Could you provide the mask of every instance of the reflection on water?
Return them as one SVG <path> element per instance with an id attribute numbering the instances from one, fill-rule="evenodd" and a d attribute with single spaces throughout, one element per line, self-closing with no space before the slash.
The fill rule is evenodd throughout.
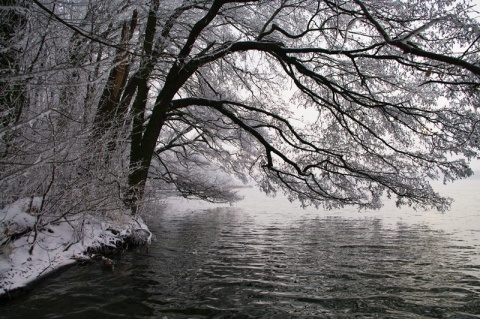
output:
<path id="1" fill-rule="evenodd" d="M 157 238 L 149 252 L 141 251 L 126 254 L 117 261 L 115 272 L 106 272 L 94 266 L 76 266 L 44 282 L 29 295 L 2 306 L 0 315 L 9 318 L 281 318 L 480 318 L 480 267 L 478 263 L 479 242 L 464 240 L 463 235 L 450 229 L 442 230 L 426 222 L 417 221 L 414 213 L 413 218 L 380 218 L 369 213 L 362 214 L 345 212 L 332 216 L 310 211 L 291 211 L 292 207 L 276 199 L 277 208 L 269 204 L 268 199 L 232 207 L 201 208 L 189 203 L 175 202 L 149 221 Z"/>

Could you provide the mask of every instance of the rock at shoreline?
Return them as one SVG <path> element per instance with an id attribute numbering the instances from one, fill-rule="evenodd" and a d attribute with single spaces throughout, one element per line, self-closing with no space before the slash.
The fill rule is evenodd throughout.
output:
<path id="1" fill-rule="evenodd" d="M 151 239 L 152 235 L 151 232 L 146 229 L 140 228 L 132 230 L 130 236 L 126 239 L 134 245 L 145 245 L 150 244 Z"/>

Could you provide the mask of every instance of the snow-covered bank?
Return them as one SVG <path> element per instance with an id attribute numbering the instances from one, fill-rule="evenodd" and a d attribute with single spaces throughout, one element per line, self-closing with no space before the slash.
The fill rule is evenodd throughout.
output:
<path id="1" fill-rule="evenodd" d="M 62 217 L 54 216 L 48 217 L 45 213 L 40 217 L 38 213 L 40 198 L 22 199 L 0 210 L 0 297 L 8 297 L 11 292 L 24 288 L 36 280 L 64 266 L 74 263 L 78 260 L 84 260 L 90 258 L 89 253 L 107 248 L 115 249 L 126 244 L 150 244 L 151 234 L 143 221 L 140 217 L 134 217 L 125 212 L 110 212 L 103 214 L 84 214 L 72 216 L 68 215 Z"/>

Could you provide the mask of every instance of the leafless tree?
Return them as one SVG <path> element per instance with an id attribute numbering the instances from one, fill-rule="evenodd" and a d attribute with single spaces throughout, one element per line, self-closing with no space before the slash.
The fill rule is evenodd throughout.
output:
<path id="1" fill-rule="evenodd" d="M 472 173 L 465 160 L 477 156 L 479 145 L 478 85 L 480 28 L 471 5 L 462 1 L 285 0 L 273 1 L 237 0 L 201 0 L 132 2 L 83 0 L 62 2 L 33 0 L 26 11 L 30 22 L 36 21 L 35 32 L 45 35 L 43 42 L 59 40 L 48 47 L 39 42 L 24 52 L 38 52 L 41 58 L 35 60 L 35 54 L 22 56 L 22 63 L 44 69 L 23 69 L 30 97 L 49 99 L 39 81 L 43 79 L 61 100 L 54 102 L 71 109 L 54 108 L 57 120 L 65 119 L 63 128 L 73 142 L 62 162 L 71 161 L 74 172 L 93 185 L 111 186 L 108 196 L 117 196 L 136 213 L 148 188 L 172 185 L 184 196 L 197 196 L 214 202 L 235 199 L 231 189 L 218 187 L 215 172 L 228 172 L 243 180 L 251 176 L 266 193 L 282 190 L 305 205 L 332 207 L 355 205 L 362 208 L 380 208 L 382 195 L 396 198 L 398 204 L 447 209 L 449 201 L 432 190 L 429 181 L 441 178 L 446 182 L 468 176 Z M 52 149 L 52 133 L 50 128 L 48 147 Z M 29 99 L 27 109 L 36 104 Z"/>

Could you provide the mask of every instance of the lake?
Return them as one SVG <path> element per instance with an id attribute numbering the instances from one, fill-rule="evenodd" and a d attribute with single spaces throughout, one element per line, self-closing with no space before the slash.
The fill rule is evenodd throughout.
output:
<path id="1" fill-rule="evenodd" d="M 41 282 L 28 294 L 0 306 L 0 318 L 304 318 L 480 318 L 480 179 L 469 179 L 444 188 L 440 187 L 441 192 L 455 198 L 452 210 L 445 213 L 414 211 L 408 208 L 399 210 L 389 202 L 381 211 L 357 211 L 351 208 L 332 211 L 301 209 L 298 204 L 288 202 L 284 197 L 268 198 L 252 187 L 240 190 L 247 198 L 233 206 L 208 204 L 172 198 L 145 218 L 156 238 L 148 252 L 143 248 L 125 254 L 117 258 L 114 272 L 102 270 L 98 265 L 76 266 L 67 269 Z"/>

